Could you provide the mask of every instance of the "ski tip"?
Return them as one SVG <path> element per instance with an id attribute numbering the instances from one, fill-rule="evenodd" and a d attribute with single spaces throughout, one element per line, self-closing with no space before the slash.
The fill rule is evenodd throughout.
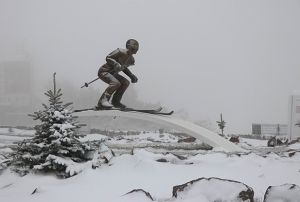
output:
<path id="1" fill-rule="evenodd" d="M 74 113 L 80 112 L 84 110 L 73 110 Z"/>
<path id="2" fill-rule="evenodd" d="M 173 110 L 171 111 L 167 114 L 165 115 L 171 115 L 175 112 Z"/>
<path id="3" fill-rule="evenodd" d="M 151 114 L 158 115 L 169 116 L 173 114 L 175 112 L 173 110 L 169 112 L 157 112 Z"/>

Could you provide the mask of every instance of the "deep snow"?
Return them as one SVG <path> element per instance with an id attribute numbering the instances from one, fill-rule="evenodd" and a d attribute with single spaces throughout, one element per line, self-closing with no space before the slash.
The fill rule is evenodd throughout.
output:
<path id="1" fill-rule="evenodd" d="M 241 182 L 253 188 L 257 201 L 262 201 L 265 192 L 268 187 L 280 185 L 288 183 L 300 185 L 300 153 L 296 152 L 293 156 L 289 157 L 290 149 L 300 150 L 300 143 L 285 147 L 279 153 L 267 152 L 259 152 L 265 149 L 265 141 L 242 139 L 240 146 L 247 143 L 249 153 L 240 156 L 233 154 L 229 155 L 225 153 L 216 151 L 183 152 L 186 159 L 181 160 L 171 153 L 173 151 L 149 149 L 151 148 L 137 149 L 133 149 L 133 155 L 125 153 L 117 155 L 107 164 L 102 164 L 98 169 L 87 168 L 81 173 L 68 179 L 59 179 L 52 175 L 46 175 L 32 174 L 22 177 L 16 175 L 7 169 L 0 176 L 0 201 L 9 202 L 24 202 L 41 201 L 46 202 L 50 201 L 63 202 L 85 201 L 94 202 L 103 201 L 107 202 L 114 201 L 127 201 L 135 202 L 151 201 L 144 194 L 138 193 L 127 195 L 123 195 L 134 189 L 142 189 L 150 193 L 155 201 L 187 201 L 191 202 L 198 201 L 209 201 L 207 197 L 201 194 L 194 196 L 187 194 L 184 199 L 178 198 L 172 198 L 172 190 L 173 186 L 185 183 L 192 180 L 203 177 L 215 177 L 233 180 Z M 134 146 L 140 142 L 156 142 L 160 141 L 165 142 L 175 143 L 179 138 L 168 134 L 160 135 L 156 133 L 148 133 L 135 136 L 127 136 L 125 140 L 118 138 L 113 139 L 103 135 L 91 134 L 81 141 L 104 140 L 120 144 L 130 144 Z M 213 186 L 209 189 L 212 195 L 217 192 L 222 195 L 225 191 Z M 9 149 L 0 149 L 0 154 L 9 152 Z M 157 159 L 164 159 L 168 162 L 158 162 Z M 36 189 L 35 194 L 30 194 Z"/>

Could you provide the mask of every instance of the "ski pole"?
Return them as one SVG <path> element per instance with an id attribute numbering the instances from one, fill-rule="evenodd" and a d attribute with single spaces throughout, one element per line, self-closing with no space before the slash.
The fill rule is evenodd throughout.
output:
<path id="1" fill-rule="evenodd" d="M 84 85 L 80 88 L 87 87 L 88 87 L 88 85 L 94 82 L 99 79 L 99 77 L 95 79 L 88 83 L 84 83 Z"/>

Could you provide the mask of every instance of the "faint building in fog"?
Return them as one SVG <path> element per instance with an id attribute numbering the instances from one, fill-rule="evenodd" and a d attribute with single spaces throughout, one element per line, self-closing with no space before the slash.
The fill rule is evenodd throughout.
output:
<path id="1" fill-rule="evenodd" d="M 295 140 L 299 138 L 300 138 L 300 92 L 298 91 L 294 91 L 292 95 L 290 97 L 289 116 L 289 139 L 291 140 Z"/>
<path id="2" fill-rule="evenodd" d="M 286 136 L 288 132 L 288 128 L 287 124 L 265 124 L 253 123 L 252 126 L 252 134 L 259 135 L 269 135 L 282 136 Z"/>
<path id="3" fill-rule="evenodd" d="M 15 60 L 17 61 L 0 61 L 0 104 L 3 108 L 3 106 L 25 106 L 30 104 L 30 98 L 32 93 L 31 78 L 30 63 L 27 61 L 21 61 Z"/>
<path id="4" fill-rule="evenodd" d="M 32 105 L 33 90 L 32 89 L 32 78 L 31 66 L 30 61 L 23 58 L 16 58 L 8 60 L 0 60 L 0 121 L 0 125 L 24 125 L 23 122 L 26 123 L 26 119 L 28 119 L 27 114 L 31 111 Z"/>

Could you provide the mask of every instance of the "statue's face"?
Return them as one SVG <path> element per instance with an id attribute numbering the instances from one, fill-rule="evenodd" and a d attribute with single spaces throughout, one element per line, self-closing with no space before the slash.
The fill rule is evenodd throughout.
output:
<path id="1" fill-rule="evenodd" d="M 136 54 L 139 48 L 139 45 L 135 43 L 131 45 L 129 49 L 132 54 Z"/>

